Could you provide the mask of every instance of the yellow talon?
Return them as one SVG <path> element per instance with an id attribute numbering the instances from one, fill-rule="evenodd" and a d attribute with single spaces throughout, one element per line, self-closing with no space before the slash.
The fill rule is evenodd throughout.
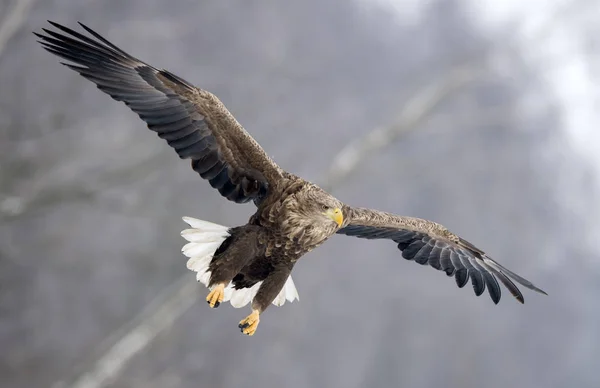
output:
<path id="1" fill-rule="evenodd" d="M 244 334 L 251 336 L 255 333 L 258 326 L 260 320 L 259 316 L 260 314 L 258 310 L 253 310 L 251 314 L 241 321 L 238 326 Z"/>
<path id="2" fill-rule="evenodd" d="M 217 308 L 223 300 L 224 296 L 224 284 L 219 284 L 209 293 L 206 299 L 206 300 L 211 308 Z"/>

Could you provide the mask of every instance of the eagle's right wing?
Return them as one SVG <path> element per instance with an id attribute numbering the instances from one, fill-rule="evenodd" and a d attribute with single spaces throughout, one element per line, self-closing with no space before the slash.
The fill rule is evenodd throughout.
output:
<path id="1" fill-rule="evenodd" d="M 467 241 L 449 231 L 441 225 L 431 221 L 410 217 L 400 216 L 371 209 L 355 208 L 345 206 L 343 210 L 344 214 L 344 227 L 336 233 L 368 239 L 388 239 L 394 241 L 402 252 L 402 256 L 406 259 L 444 271 L 449 276 L 454 276 L 457 284 L 461 288 L 465 286 L 470 278 L 476 295 L 481 295 L 487 287 L 490 296 L 494 303 L 499 303 L 501 292 L 497 279 L 501 281 L 504 285 L 519 302 L 524 303 L 524 297 L 512 280 L 530 289 L 545 294 L 545 292 L 534 285 L 529 281 L 502 266 L 482 251 Z"/>
<path id="2" fill-rule="evenodd" d="M 215 95 L 195 87 L 188 82 L 165 70 L 159 70 L 129 55 L 89 28 L 79 23 L 92 37 L 86 36 L 56 23 L 49 22 L 65 34 L 43 29 L 47 35 L 37 34 L 46 50 L 75 64 L 64 64 L 96 84 L 98 88 L 118 101 L 122 101 L 142 119 L 184 159 L 191 159 L 192 168 L 229 200 L 240 203 L 257 200 L 267 195 L 270 186 L 281 179 L 283 172 L 236 120 Z"/>

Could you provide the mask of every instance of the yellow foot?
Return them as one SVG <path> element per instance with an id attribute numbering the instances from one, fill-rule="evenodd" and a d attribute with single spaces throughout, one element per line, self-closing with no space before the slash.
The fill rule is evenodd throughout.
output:
<path id="1" fill-rule="evenodd" d="M 213 290 L 209 293 L 206 299 L 207 302 L 211 308 L 217 308 L 223 300 L 224 296 L 224 288 L 225 288 L 223 284 L 218 284 L 220 285 L 215 286 Z"/>
<path id="2" fill-rule="evenodd" d="M 253 310 L 251 314 L 241 321 L 238 326 L 244 334 L 251 336 L 254 334 L 258 326 L 260 320 L 259 315 L 259 310 Z"/>

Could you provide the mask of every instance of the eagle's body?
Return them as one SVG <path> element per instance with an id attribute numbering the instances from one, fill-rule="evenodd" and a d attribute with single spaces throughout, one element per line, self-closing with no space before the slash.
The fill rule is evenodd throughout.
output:
<path id="1" fill-rule="evenodd" d="M 247 225 L 224 230 L 226 234 L 221 237 L 223 242 L 208 241 L 210 249 L 205 250 L 207 244 L 203 239 L 215 228 L 220 226 L 189 218 L 184 219 L 194 228 L 182 233 L 190 242 L 184 249 L 184 254 L 190 257 L 188 268 L 197 272 L 199 281 L 211 288 L 221 284 L 229 287 L 223 290 L 223 298 L 214 302 L 230 301 L 234 307 L 240 307 L 253 300 L 253 306 L 264 312 L 270 303 L 281 305 L 286 299 L 292 301 L 298 297 L 290 277 L 289 287 L 284 287 L 297 260 L 303 255 L 321 244 L 338 230 L 339 226 L 336 222 L 321 214 L 329 209 L 340 209 L 342 205 L 339 201 L 315 185 L 300 178 L 288 175 L 277 183 L 277 189 L 268 191 L 277 195 L 268 194 L 259 201 L 256 213 L 250 219 Z M 311 212 L 322 216 L 311 217 Z M 204 253 L 199 255 L 198 250 Z"/>
<path id="2" fill-rule="evenodd" d="M 216 96 L 165 70 L 159 70 L 129 55 L 86 26 L 81 25 L 92 37 L 86 36 L 61 25 L 50 23 L 65 34 L 44 29 L 47 35 L 36 34 L 47 50 L 75 64 L 65 64 L 94 83 L 115 100 L 124 102 L 184 159 L 190 159 L 192 168 L 224 197 L 236 203 L 254 202 L 258 209 L 246 225 L 231 228 L 187 217 L 183 219 L 192 227 L 181 232 L 189 242 L 182 251 L 189 258 L 187 267 L 197 273 L 197 279 L 211 290 L 206 300 L 212 308 L 228 300 L 236 308 L 252 302 L 252 314 L 240 322 L 241 331 L 250 335 L 254 334 L 261 314 L 271 303 L 278 305 L 299 298 L 290 274 L 297 260 L 336 233 L 370 239 L 389 239 L 397 244 L 404 258 L 445 271 L 448 276 L 454 276 L 458 286 L 463 287 L 470 278 L 476 295 L 481 295 L 486 288 L 494 302 L 499 303 L 501 292 L 498 280 L 522 303 L 523 296 L 513 281 L 533 290 L 545 293 L 530 282 L 501 266 L 482 251 L 435 222 L 365 209 L 350 207 L 315 185 L 281 169 L 236 120 Z"/>

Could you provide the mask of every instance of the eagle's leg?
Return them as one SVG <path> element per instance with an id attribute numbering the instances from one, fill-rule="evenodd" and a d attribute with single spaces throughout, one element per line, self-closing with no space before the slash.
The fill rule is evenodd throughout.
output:
<path id="1" fill-rule="evenodd" d="M 283 267 L 285 268 L 277 268 L 269 274 L 260 286 L 257 293 L 252 302 L 252 313 L 240 322 L 238 326 L 244 334 L 251 336 L 254 334 L 258 326 L 260 319 L 260 314 L 265 311 L 279 293 L 285 284 L 291 272 L 291 268 Z"/>
<path id="2" fill-rule="evenodd" d="M 258 227 L 247 225 L 246 226 L 230 228 L 228 231 L 229 235 L 217 249 L 207 269 L 210 273 L 208 286 L 211 290 L 206 299 L 211 308 L 217 308 L 225 298 L 225 288 L 248 262 L 253 259 L 260 253 L 257 242 Z"/>

